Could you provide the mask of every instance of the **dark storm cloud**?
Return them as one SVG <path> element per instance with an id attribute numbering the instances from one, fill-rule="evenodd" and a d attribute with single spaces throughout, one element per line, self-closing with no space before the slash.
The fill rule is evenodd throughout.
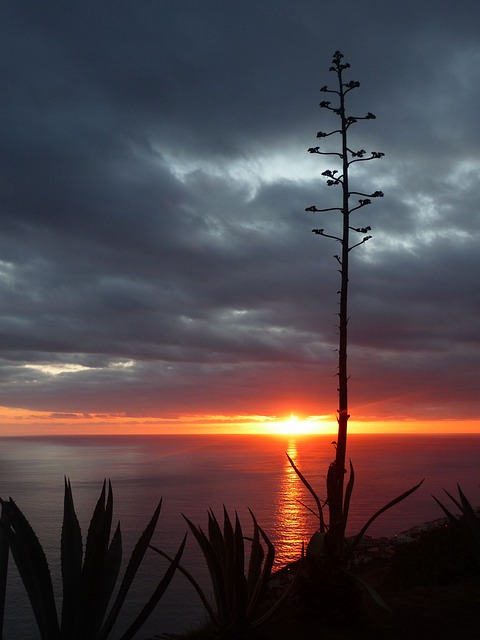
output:
<path id="1" fill-rule="evenodd" d="M 351 145 L 385 152 L 385 159 L 357 167 L 351 178 L 358 191 L 384 190 L 385 198 L 357 214 L 359 226 L 372 225 L 374 238 L 352 254 L 351 294 L 352 402 L 362 416 L 478 417 L 480 277 L 478 254 L 478 123 L 480 52 L 477 29 L 480 9 L 473 0 L 456 7 L 446 2 L 348 2 L 334 9 L 322 2 L 180 2 L 14 2 L 1 6 L 0 193 L 2 213 L 0 240 L 1 350 L 0 405 L 60 412 L 107 412 L 157 416 L 207 412 L 273 414 L 299 407 L 312 414 L 335 409 L 336 273 L 336 243 L 310 234 L 313 227 L 337 228 L 334 213 L 315 217 L 303 211 L 308 205 L 337 206 L 339 193 L 325 186 L 320 174 L 330 164 L 306 153 L 318 130 L 336 128 L 334 118 L 318 108 L 319 87 L 335 80 L 328 70 L 333 51 L 341 48 L 351 65 L 351 78 L 361 80 L 361 88 L 349 96 L 354 114 L 373 111 L 378 119 L 357 125 Z"/>

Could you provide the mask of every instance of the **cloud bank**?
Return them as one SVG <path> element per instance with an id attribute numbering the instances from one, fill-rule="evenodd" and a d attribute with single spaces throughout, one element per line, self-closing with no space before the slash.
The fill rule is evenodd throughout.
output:
<path id="1" fill-rule="evenodd" d="M 357 124 L 351 144 L 386 155 L 351 172 L 359 191 L 381 189 L 386 197 L 358 213 L 358 225 L 372 225 L 372 240 L 353 252 L 350 285 L 350 356 L 352 417 L 364 420 L 478 420 L 480 379 L 479 154 L 480 55 L 478 2 L 466 1 L 459 7 L 446 2 L 344 2 L 341 8 L 309 0 L 298 6 L 286 1 L 251 3 L 189 0 L 133 3 L 53 2 L 41 4 L 21 0 L 1 6 L 2 72 L 0 182 L 0 406 L 64 414 L 104 414 L 166 418 L 206 414 L 236 415 L 333 414 L 336 408 L 336 323 L 338 279 L 335 242 L 311 234 L 313 227 L 336 228 L 336 214 L 310 214 L 306 206 L 331 207 L 340 194 L 326 185 L 321 173 L 333 163 L 307 153 L 318 131 L 336 128 L 334 118 L 318 107 L 320 87 L 336 79 L 328 70 L 333 52 L 340 48 L 351 65 L 349 78 L 362 82 L 350 95 L 351 113 L 374 112 L 378 119 Z"/>

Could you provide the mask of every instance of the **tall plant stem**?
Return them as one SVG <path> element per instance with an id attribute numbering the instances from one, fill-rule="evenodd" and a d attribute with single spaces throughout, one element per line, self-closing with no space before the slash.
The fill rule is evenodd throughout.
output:
<path id="1" fill-rule="evenodd" d="M 336 157 L 341 161 L 342 171 L 339 175 L 337 170 L 326 170 L 321 174 L 327 178 L 328 187 L 342 187 L 342 205 L 337 207 L 318 208 L 313 205 L 305 210 L 315 213 L 338 211 L 342 216 L 342 229 L 340 234 L 327 232 L 323 229 L 313 229 L 313 233 L 335 240 L 341 244 L 341 253 L 335 257 L 340 266 L 341 279 L 339 308 L 338 377 L 338 407 L 337 411 L 338 429 L 335 459 L 330 466 L 327 477 L 327 498 L 329 510 L 329 554 L 333 561 L 341 556 L 343 550 L 350 489 L 345 490 L 344 481 L 346 470 L 347 433 L 349 420 L 347 351 L 348 345 L 348 320 L 349 254 L 351 250 L 363 244 L 372 237 L 367 234 L 371 227 L 350 227 L 350 218 L 352 213 L 371 204 L 371 198 L 384 197 L 382 192 L 365 193 L 349 190 L 349 170 L 352 164 L 382 158 L 384 153 L 373 151 L 369 154 L 363 149 L 355 151 L 348 147 L 348 129 L 359 120 L 368 120 L 376 118 L 370 111 L 364 116 L 352 116 L 346 114 L 345 101 L 346 94 L 360 86 L 359 82 L 352 80 L 344 84 L 343 71 L 351 66 L 342 62 L 343 55 L 336 50 L 330 68 L 337 76 L 338 88 L 331 90 L 326 85 L 319 90 L 328 94 L 333 94 L 338 100 L 337 106 L 333 106 L 330 100 L 322 100 L 319 106 L 334 113 L 340 120 L 340 127 L 328 133 L 321 131 L 317 133 L 317 138 L 323 139 L 340 133 L 341 139 L 341 147 L 339 151 L 322 150 L 320 146 L 308 148 L 309 153 Z M 361 240 L 350 245 L 350 231 L 362 234 Z M 350 206 L 351 195 L 362 196 L 354 206 Z"/>
<path id="2" fill-rule="evenodd" d="M 348 293 L 349 271 L 349 188 L 348 173 L 349 167 L 347 141 L 347 119 L 345 113 L 345 100 L 341 65 L 337 69 L 340 102 L 339 113 L 341 120 L 343 192 L 342 213 L 343 219 L 341 263 L 341 276 L 339 324 L 338 371 L 338 428 L 336 454 L 333 472 L 333 490 L 329 498 L 330 504 L 330 532 L 335 556 L 340 553 L 344 535 L 343 501 L 344 491 L 344 482 L 347 442 L 347 432 L 349 415 L 348 410 L 348 380 L 347 357 L 348 331 Z"/>

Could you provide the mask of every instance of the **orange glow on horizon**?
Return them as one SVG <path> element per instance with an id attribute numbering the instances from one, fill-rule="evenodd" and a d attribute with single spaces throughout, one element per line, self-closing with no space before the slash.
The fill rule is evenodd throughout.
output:
<path id="1" fill-rule="evenodd" d="M 295 413 L 285 416 L 245 415 L 193 415 L 166 417 L 142 416 L 133 416 L 124 414 L 72 413 L 54 413 L 42 411 L 32 411 L 18 408 L 0 407 L 0 436 L 55 435 L 74 435 L 171 434 L 248 434 L 271 435 L 310 435 L 337 434 L 337 424 L 334 416 L 308 416 L 300 417 Z M 386 433 L 412 434 L 417 433 L 447 434 L 452 433 L 480 433 L 480 420 L 429 420 L 389 419 L 381 420 L 377 417 L 369 420 L 365 417 L 361 420 L 349 420 L 349 434 Z"/>
<path id="2" fill-rule="evenodd" d="M 332 430 L 332 422 L 323 420 L 322 417 L 312 416 L 302 419 L 293 414 L 288 417 L 289 418 L 272 421 L 267 427 L 269 432 L 280 435 L 310 435 L 326 433 L 331 433 L 336 430 L 336 424 Z"/>

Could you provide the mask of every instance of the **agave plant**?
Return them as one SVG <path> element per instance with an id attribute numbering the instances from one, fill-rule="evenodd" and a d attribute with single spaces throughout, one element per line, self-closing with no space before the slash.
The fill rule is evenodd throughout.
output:
<path id="1" fill-rule="evenodd" d="M 312 496 L 317 508 L 317 513 L 307 505 L 303 505 L 319 519 L 319 528 L 312 536 L 307 546 L 306 554 L 308 563 L 306 565 L 310 571 L 310 580 L 321 580 L 328 582 L 328 575 L 341 574 L 351 583 L 356 584 L 357 589 L 366 594 L 378 605 L 390 612 L 390 608 L 375 590 L 364 580 L 358 575 L 349 570 L 352 558 L 360 542 L 373 522 L 383 513 L 405 499 L 420 487 L 424 480 L 420 482 L 385 505 L 371 516 L 352 540 L 346 540 L 345 535 L 351 498 L 354 486 L 355 477 L 353 465 L 350 460 L 350 476 L 346 487 L 343 505 L 341 529 L 343 544 L 340 555 L 338 556 L 337 547 L 331 544 L 329 533 L 331 523 L 327 524 L 323 511 L 325 506 L 329 504 L 333 493 L 332 480 L 335 476 L 331 471 L 333 462 L 327 475 L 327 498 L 322 502 L 312 486 L 301 472 L 291 457 L 287 454 L 289 462 L 301 481 Z"/>
<path id="2" fill-rule="evenodd" d="M 180 565 L 177 569 L 185 575 L 197 592 L 209 615 L 214 626 L 220 631 L 234 637 L 258 626 L 267 620 L 288 596 L 288 590 L 266 612 L 264 603 L 269 580 L 271 576 L 275 553 L 274 547 L 250 510 L 254 529 L 252 538 L 245 538 L 237 512 L 234 526 L 224 506 L 223 531 L 213 511 L 208 511 L 208 533 L 204 532 L 201 527 L 193 524 L 187 517 L 183 516 L 199 545 L 204 556 L 212 583 L 214 604 L 212 605 L 208 597 L 193 576 Z M 247 572 L 245 572 L 246 555 L 245 539 L 251 542 Z M 166 554 L 160 550 L 152 547 L 163 556 L 169 558 Z M 265 553 L 261 540 L 265 543 L 266 549 Z"/>
<path id="3" fill-rule="evenodd" d="M 459 499 L 457 499 L 452 495 L 448 491 L 444 490 L 446 494 L 460 511 L 460 515 L 458 518 L 434 496 L 432 496 L 437 503 L 441 508 L 448 518 L 453 527 L 457 527 L 463 522 L 467 530 L 472 554 L 478 567 L 480 568 L 480 518 L 463 492 L 459 484 L 457 484 Z"/>
<path id="4" fill-rule="evenodd" d="M 61 538 L 61 567 L 63 587 L 61 622 L 59 622 L 50 572 L 43 548 L 30 524 L 12 499 L 0 501 L 2 508 L 0 523 L 0 603 L 3 608 L 5 591 L 4 587 L 7 568 L 8 550 L 10 549 L 15 563 L 26 590 L 42 640 L 107 640 L 122 608 L 134 578 L 141 564 L 154 532 L 160 513 L 162 500 L 158 505 L 150 521 L 135 546 L 114 600 L 108 611 L 109 604 L 117 584 L 122 558 L 122 537 L 119 523 L 110 539 L 113 510 L 113 494 L 110 481 L 106 492 L 106 480 L 91 519 L 84 551 L 81 530 L 75 510 L 70 481 L 66 477 L 65 482 L 63 524 Z M 131 640 L 157 605 L 175 573 L 185 545 L 185 537 L 173 560 L 143 608 L 123 634 L 120 640 Z"/>
<path id="5" fill-rule="evenodd" d="M 336 562 L 341 566 L 347 566 L 362 539 L 373 522 L 383 513 L 405 499 L 420 487 L 424 480 L 423 480 L 388 503 L 372 515 L 353 539 L 347 542 L 345 538 L 345 532 L 347 525 L 351 498 L 354 486 L 355 477 L 353 465 L 350 460 L 350 474 L 345 493 L 342 515 L 342 533 L 345 542 L 343 552 L 339 558 L 330 556 L 331 549 L 328 543 L 328 533 L 330 526 L 326 523 L 323 509 L 329 502 L 333 491 L 331 480 L 333 474 L 327 473 L 327 499 L 322 502 L 311 485 L 288 454 L 286 454 L 290 464 L 315 501 L 318 513 L 306 505 L 302 505 L 317 516 L 319 521 L 319 528 L 306 550 L 315 548 L 318 556 L 320 549 L 326 563 L 332 564 Z"/>

